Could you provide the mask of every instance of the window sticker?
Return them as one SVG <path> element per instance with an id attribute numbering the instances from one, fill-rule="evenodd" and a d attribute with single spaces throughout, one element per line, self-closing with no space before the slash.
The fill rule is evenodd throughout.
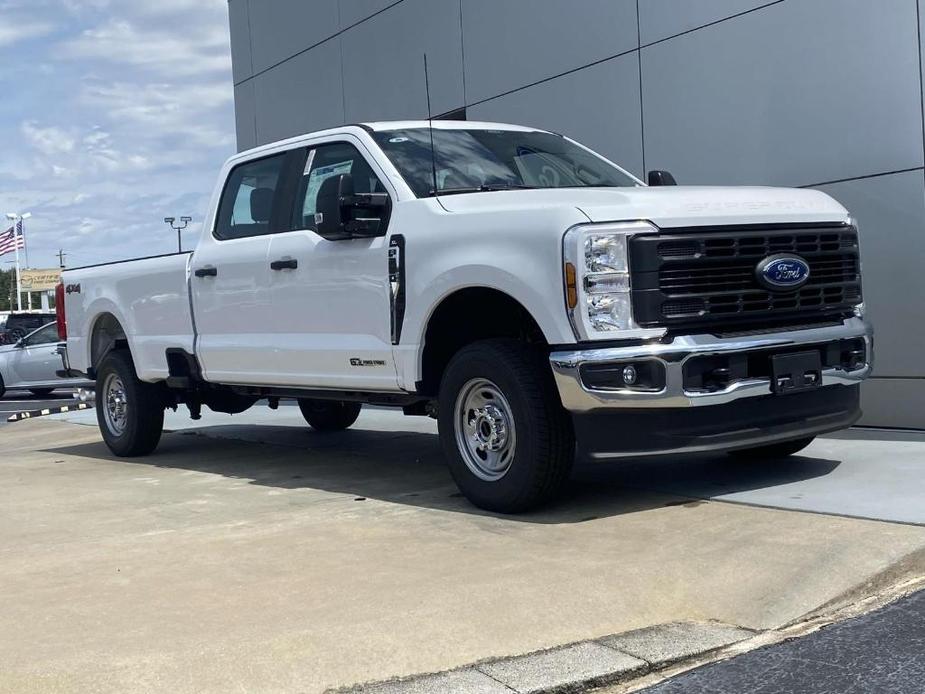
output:
<path id="1" fill-rule="evenodd" d="M 303 209 L 303 217 L 308 218 L 313 218 L 316 210 L 316 201 L 319 190 L 324 181 L 333 176 L 351 173 L 354 160 L 350 159 L 345 161 L 316 168 L 310 172 L 305 197 Z"/>

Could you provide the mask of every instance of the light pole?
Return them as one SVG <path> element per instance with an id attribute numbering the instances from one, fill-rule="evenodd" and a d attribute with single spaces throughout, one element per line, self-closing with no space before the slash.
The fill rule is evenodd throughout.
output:
<path id="1" fill-rule="evenodd" d="M 22 226 L 22 221 L 32 216 L 29 212 L 23 214 L 15 213 L 7 213 L 6 217 L 13 222 L 16 272 L 17 308 L 18 311 L 22 311 L 21 292 L 21 281 L 20 264 L 19 247 L 16 228 L 18 224 L 22 236 L 24 249 L 26 249 L 24 230 Z M 31 292 L 28 297 L 29 308 L 31 309 Z"/>
<path id="2" fill-rule="evenodd" d="M 188 225 L 191 220 L 192 222 L 192 217 L 186 216 L 181 216 L 180 219 L 181 225 L 175 225 L 176 217 L 165 217 L 163 221 L 173 229 L 177 231 L 178 243 L 178 253 L 182 253 L 182 244 L 181 233 Z"/>

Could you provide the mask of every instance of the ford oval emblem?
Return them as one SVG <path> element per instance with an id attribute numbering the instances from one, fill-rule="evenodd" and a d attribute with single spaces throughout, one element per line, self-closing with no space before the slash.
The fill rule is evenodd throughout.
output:
<path id="1" fill-rule="evenodd" d="M 766 258 L 759 263 L 756 269 L 756 276 L 759 283 L 766 288 L 775 291 L 794 291 L 800 288 L 808 281 L 810 274 L 810 268 L 807 261 L 797 256 L 782 254 L 778 254 Z"/>

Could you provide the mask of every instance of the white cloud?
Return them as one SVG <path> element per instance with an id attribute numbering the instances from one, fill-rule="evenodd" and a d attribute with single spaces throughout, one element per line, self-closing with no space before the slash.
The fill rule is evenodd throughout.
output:
<path id="1" fill-rule="evenodd" d="M 75 136 L 61 128 L 52 126 L 46 127 L 40 127 L 33 121 L 26 121 L 21 124 L 21 131 L 27 141 L 36 149 L 43 154 L 51 156 L 72 152 L 76 144 Z"/>
<path id="2" fill-rule="evenodd" d="M 146 138 L 171 136 L 185 141 L 187 146 L 226 147 L 233 145 L 233 135 L 226 125 L 208 117 L 217 109 L 230 109 L 234 95 L 228 83 L 221 82 L 188 84 L 151 83 L 142 85 L 122 82 L 100 83 L 94 81 L 85 85 L 82 95 L 84 101 L 106 111 L 111 119 L 139 128 Z"/>
<path id="3" fill-rule="evenodd" d="M 142 68 L 156 74 L 173 78 L 211 73 L 226 73 L 231 67 L 227 29 L 216 27 L 203 27 L 193 42 L 188 35 L 139 27 L 124 19 L 113 19 L 99 26 L 86 30 L 77 38 L 66 43 L 62 48 L 64 56 L 83 60 L 92 59 Z"/>
<path id="4" fill-rule="evenodd" d="M 13 45 L 18 42 L 40 37 L 48 34 L 55 30 L 54 25 L 48 22 L 36 21 L 17 21 L 13 15 L 0 15 L 0 48 Z"/>

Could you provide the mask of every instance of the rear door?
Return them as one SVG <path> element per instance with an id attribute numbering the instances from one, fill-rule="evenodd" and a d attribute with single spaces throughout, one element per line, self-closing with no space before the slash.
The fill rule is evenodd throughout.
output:
<path id="1" fill-rule="evenodd" d="M 288 231 L 271 235 L 269 260 L 279 269 L 270 271 L 269 294 L 272 305 L 272 355 L 273 383 L 296 386 L 389 391 L 399 390 L 391 343 L 390 288 L 388 281 L 388 239 L 383 225 L 380 237 L 329 240 L 322 215 L 318 214 L 317 196 L 325 180 L 340 174 L 351 174 L 356 193 L 388 193 L 393 202 L 397 194 L 360 141 L 346 135 L 309 147 L 293 190 L 294 204 Z"/>
<path id="2" fill-rule="evenodd" d="M 282 207 L 289 208 L 279 202 L 283 194 L 284 170 L 289 153 L 282 153 L 239 164 L 229 174 L 219 205 L 214 228 L 204 233 L 191 262 L 191 289 L 197 338 L 197 353 L 206 379 L 218 383 L 267 384 L 272 382 L 271 334 L 275 324 L 271 316 L 276 309 L 271 305 L 268 257 L 270 235 Z"/>

